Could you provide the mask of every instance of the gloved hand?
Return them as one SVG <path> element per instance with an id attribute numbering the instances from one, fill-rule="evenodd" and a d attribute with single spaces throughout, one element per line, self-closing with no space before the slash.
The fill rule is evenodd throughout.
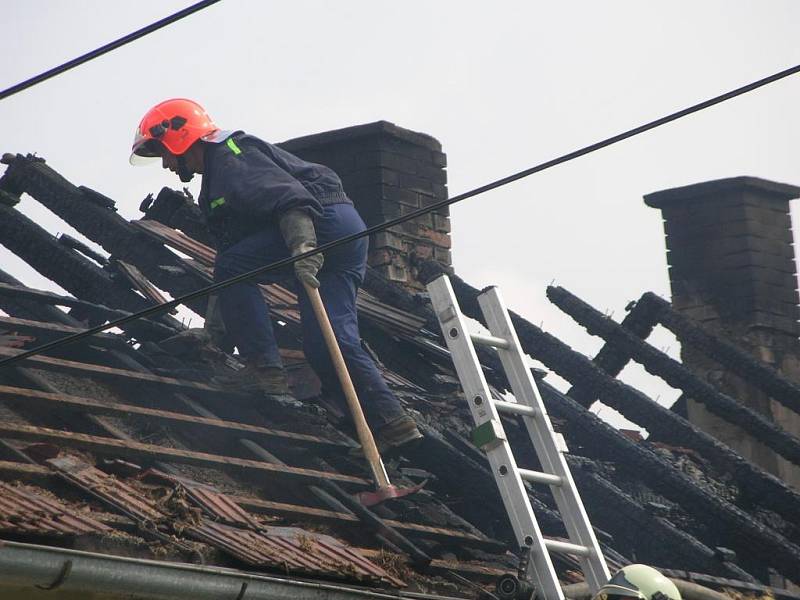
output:
<path id="1" fill-rule="evenodd" d="M 281 232 L 288 248 L 293 256 L 307 252 L 317 247 L 316 234 L 312 218 L 305 210 L 290 210 L 281 217 L 279 224 Z M 323 255 L 320 253 L 300 260 L 294 263 L 295 273 L 300 282 L 313 288 L 317 288 L 321 285 L 316 277 L 324 262 Z"/>

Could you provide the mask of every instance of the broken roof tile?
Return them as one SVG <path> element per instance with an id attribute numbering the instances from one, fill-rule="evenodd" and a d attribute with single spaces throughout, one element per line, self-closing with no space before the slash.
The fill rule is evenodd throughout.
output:
<path id="1" fill-rule="evenodd" d="M 7 533 L 45 535 L 70 535 L 101 534 L 107 532 L 111 529 L 88 515 L 71 509 L 59 501 L 45 496 L 26 486 L 13 486 L 0 481 L 0 531 Z"/>

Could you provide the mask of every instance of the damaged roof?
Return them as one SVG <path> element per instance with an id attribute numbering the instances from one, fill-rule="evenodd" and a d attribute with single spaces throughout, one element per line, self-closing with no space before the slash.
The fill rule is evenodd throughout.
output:
<path id="1" fill-rule="evenodd" d="M 410 486 L 426 481 L 422 492 L 366 509 L 352 498 L 371 483 L 345 414 L 325 397 L 302 353 L 295 293 L 283 285 L 263 285 L 297 402 L 267 401 L 215 386 L 210 377 L 237 366 L 236 358 L 213 348 L 169 313 L 131 322 L 118 333 L 102 334 L 0 371 L 0 537 L 22 552 L 42 546 L 171 563 L 187 563 L 348 586 L 464 597 L 491 594 L 496 577 L 518 571 L 517 549 L 493 478 L 482 453 L 470 444 L 471 420 L 426 294 L 409 291 L 370 269 L 357 301 L 363 336 L 393 390 L 419 423 L 425 439 L 386 462 L 393 483 Z M 780 576 L 789 580 L 800 571 L 800 494 L 616 376 L 631 359 L 749 432 L 792 463 L 800 464 L 798 441 L 645 342 L 657 323 L 672 328 L 684 343 L 695 344 L 795 411 L 800 404 L 800 387 L 682 317 L 660 298 L 645 293 L 619 325 L 562 288 L 549 288 L 549 298 L 607 344 L 593 361 L 516 314 L 512 317 L 525 351 L 574 386 L 565 394 L 537 374 L 548 412 L 569 446 L 567 459 L 611 568 L 642 561 L 707 585 L 762 592 Z M 164 291 L 174 297 L 210 284 L 214 253 L 192 199 L 169 188 L 142 204 L 143 219 L 127 222 L 102 193 L 73 185 L 38 157 L 5 155 L 6 171 L 0 180 L 0 242 L 72 296 L 36 290 L 0 271 L 0 357 L 160 303 Z M 70 237 L 55 237 L 14 207 L 25 192 L 106 251 L 102 255 Z M 548 489 L 530 485 L 531 501 L 545 535 L 566 536 Z M 588 409 L 598 399 L 648 431 L 647 439 L 613 428 Z M 515 418 L 503 418 L 521 467 L 537 468 L 536 456 Z M 482 348 L 478 355 L 498 396 L 509 391 L 496 355 Z M 476 289 L 451 276 L 463 313 L 480 320 Z M 565 584 L 583 580 L 575 557 L 557 553 L 554 563 Z M 420 280 L 443 273 L 437 262 L 419 264 Z M 205 298 L 187 304 L 196 314 L 205 315 Z M 769 592 L 777 596 L 799 597 L 777 587 Z"/>

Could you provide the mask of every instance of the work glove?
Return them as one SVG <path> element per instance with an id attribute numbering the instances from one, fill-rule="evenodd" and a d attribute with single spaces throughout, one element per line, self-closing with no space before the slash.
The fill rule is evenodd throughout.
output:
<path id="1" fill-rule="evenodd" d="M 316 234 L 312 218 L 306 211 L 294 209 L 287 212 L 281 217 L 279 224 L 282 235 L 292 256 L 298 255 L 317 248 Z M 300 260 L 294 263 L 295 274 L 302 284 L 315 288 L 319 288 L 320 284 L 316 276 L 323 264 L 323 255 L 319 253 Z"/>

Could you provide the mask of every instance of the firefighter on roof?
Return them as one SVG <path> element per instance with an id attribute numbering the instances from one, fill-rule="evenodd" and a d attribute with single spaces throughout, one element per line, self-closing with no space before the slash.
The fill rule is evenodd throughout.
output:
<path id="1" fill-rule="evenodd" d="M 198 202 L 217 245 L 214 279 L 216 283 L 273 262 L 311 250 L 317 246 L 366 229 L 336 173 L 322 165 L 307 162 L 263 140 L 240 131 L 220 131 L 200 105 L 184 98 L 163 101 L 148 111 L 137 128 L 131 155 L 132 164 L 159 157 L 163 167 L 176 173 L 183 182 L 189 182 L 196 173 L 203 176 Z M 361 347 L 355 302 L 357 290 L 365 275 L 368 240 L 363 238 L 320 254 L 294 262 L 294 276 L 303 283 L 319 289 L 351 375 L 378 443 L 386 449 L 421 437 L 413 419 L 408 416 L 381 376 L 371 356 Z M 265 300 L 254 281 L 244 281 L 218 291 L 219 309 L 228 335 L 237 348 L 246 368 L 231 377 L 230 383 L 270 394 L 288 394 L 289 390 Z M 303 351 L 322 383 L 325 392 L 342 401 L 341 388 L 303 285 L 296 285 L 302 321 Z M 267 282 L 292 278 L 292 272 L 269 272 Z"/>

